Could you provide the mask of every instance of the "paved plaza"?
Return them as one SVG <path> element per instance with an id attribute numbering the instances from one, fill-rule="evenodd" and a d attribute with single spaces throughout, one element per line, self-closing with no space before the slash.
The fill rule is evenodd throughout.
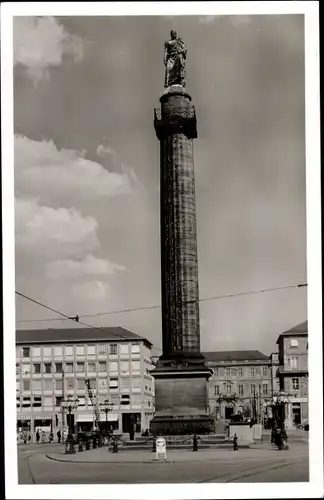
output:
<path id="1" fill-rule="evenodd" d="M 145 451 L 122 451 L 113 455 L 106 447 L 82 452 L 74 455 L 65 455 L 64 446 L 59 444 L 21 446 L 18 450 L 18 462 L 19 484 L 108 484 L 157 483 L 250 482 L 305 482 L 309 480 L 307 435 L 294 435 L 289 439 L 290 449 L 285 451 L 280 451 L 268 442 L 239 450 L 235 452 L 229 449 L 217 449 L 194 452 L 187 450 L 169 450 L 166 463 L 161 459 L 156 463 L 154 453 Z"/>

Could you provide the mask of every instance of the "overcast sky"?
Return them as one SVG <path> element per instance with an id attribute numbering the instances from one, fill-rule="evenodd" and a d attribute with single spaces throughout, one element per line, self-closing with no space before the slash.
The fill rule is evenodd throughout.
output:
<path id="1" fill-rule="evenodd" d="M 160 305 L 159 178 L 159 145 L 153 126 L 153 107 L 157 105 L 164 83 L 163 46 L 171 28 L 176 29 L 188 47 L 187 87 L 193 98 L 198 120 L 198 138 L 194 142 L 199 263 L 199 285 L 201 298 L 306 282 L 305 138 L 304 101 L 304 28 L 302 15 L 263 16 L 147 17 L 114 17 L 16 18 L 14 25 L 14 61 L 15 173 L 16 213 L 16 289 L 71 316 L 148 306 Z M 275 342 L 280 332 L 306 320 L 306 288 L 205 301 L 200 304 L 202 350 L 257 349 L 267 353 L 277 350 Z M 161 317 L 159 309 L 87 318 L 87 322 L 97 326 L 122 326 L 147 337 L 157 346 L 161 347 Z M 21 298 L 16 299 L 16 320 L 51 318 L 54 314 Z M 18 323 L 19 328 L 74 327 L 74 322 Z"/>

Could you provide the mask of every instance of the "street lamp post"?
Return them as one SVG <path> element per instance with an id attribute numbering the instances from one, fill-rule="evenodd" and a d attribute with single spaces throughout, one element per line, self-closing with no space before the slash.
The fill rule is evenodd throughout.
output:
<path id="1" fill-rule="evenodd" d="M 290 402 L 290 395 L 281 392 L 272 396 L 272 401 L 265 403 L 265 406 L 270 406 L 272 410 L 272 417 L 273 417 L 271 438 L 271 442 L 273 442 L 281 449 L 287 449 L 287 434 L 285 428 L 285 408 L 286 404 Z"/>
<path id="2" fill-rule="evenodd" d="M 100 405 L 102 411 L 104 411 L 106 416 L 106 436 L 108 433 L 108 414 L 113 408 L 113 403 L 111 403 L 108 399 L 104 399 L 106 400 Z"/>
<path id="3" fill-rule="evenodd" d="M 264 406 L 270 406 L 272 410 L 272 416 L 274 421 L 278 427 L 283 428 L 284 428 L 285 416 L 285 410 L 286 404 L 288 404 L 290 400 L 288 395 L 283 392 L 281 392 L 275 395 L 274 394 L 271 401 L 264 404 Z"/>
<path id="4" fill-rule="evenodd" d="M 75 454 L 76 452 L 74 444 L 74 440 L 72 430 L 71 417 L 72 411 L 76 411 L 78 407 L 79 403 L 79 399 L 78 398 L 74 399 L 70 394 L 66 399 L 62 401 L 62 407 L 68 411 L 69 419 L 68 434 L 66 442 L 66 448 L 65 453 L 68 454 Z"/>

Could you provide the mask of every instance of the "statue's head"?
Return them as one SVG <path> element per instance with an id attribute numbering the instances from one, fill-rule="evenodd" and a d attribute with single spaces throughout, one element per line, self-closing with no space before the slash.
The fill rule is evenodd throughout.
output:
<path id="1" fill-rule="evenodd" d="M 170 31 L 171 39 L 173 39 L 173 40 L 177 38 L 177 32 L 174 30 L 172 30 Z"/>

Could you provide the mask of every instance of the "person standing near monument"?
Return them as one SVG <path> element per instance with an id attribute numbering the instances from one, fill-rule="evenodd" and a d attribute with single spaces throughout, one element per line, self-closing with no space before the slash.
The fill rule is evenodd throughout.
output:
<path id="1" fill-rule="evenodd" d="M 41 434 L 41 442 L 42 444 L 46 443 L 46 434 L 44 430 L 43 430 Z"/>
<path id="2" fill-rule="evenodd" d="M 177 36 L 177 32 L 173 29 L 170 33 L 171 39 L 165 42 L 164 63 L 166 68 L 165 73 L 165 88 L 178 84 L 184 87 L 186 86 L 185 79 L 185 65 L 187 53 L 187 49 L 183 41 Z"/>

